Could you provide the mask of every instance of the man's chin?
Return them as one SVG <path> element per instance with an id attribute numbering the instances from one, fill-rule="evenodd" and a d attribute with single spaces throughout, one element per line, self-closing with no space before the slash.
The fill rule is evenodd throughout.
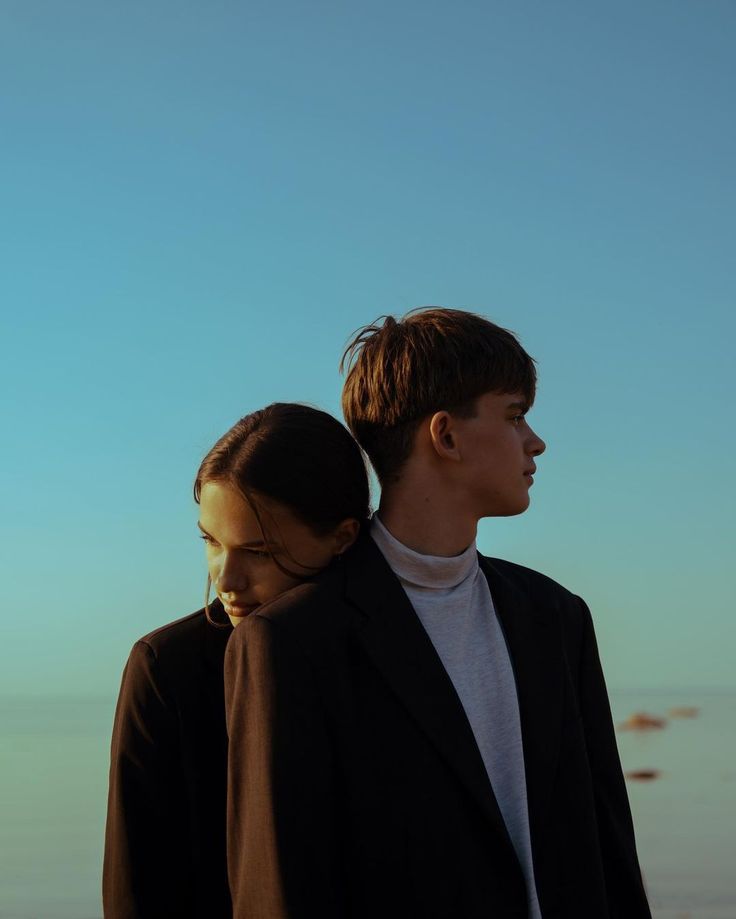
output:
<path id="1" fill-rule="evenodd" d="M 481 515 L 484 517 L 506 517 L 517 516 L 525 512 L 530 507 L 530 500 L 527 495 L 526 497 L 515 502 L 509 502 L 502 505 L 497 505 L 492 509 Z"/>

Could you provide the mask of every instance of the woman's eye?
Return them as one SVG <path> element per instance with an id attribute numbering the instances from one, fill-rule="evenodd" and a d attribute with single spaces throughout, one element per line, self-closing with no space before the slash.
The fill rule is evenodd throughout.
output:
<path id="1" fill-rule="evenodd" d="M 199 534 L 201 539 L 206 543 L 209 545 L 216 545 L 215 541 L 212 537 L 207 534 Z"/>
<path id="2" fill-rule="evenodd" d="M 271 558 L 272 554 L 268 551 L 256 550 L 248 550 L 249 554 L 256 558 L 261 559 Z"/>

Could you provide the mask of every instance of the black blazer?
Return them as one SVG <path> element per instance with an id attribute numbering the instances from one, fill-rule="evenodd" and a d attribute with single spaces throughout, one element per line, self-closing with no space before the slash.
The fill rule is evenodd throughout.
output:
<path id="1" fill-rule="evenodd" d="M 228 861 L 235 919 L 527 919 L 527 900 L 522 874 L 461 703 L 430 641 L 401 586 L 372 540 L 366 535 L 338 566 L 258 610 L 234 631 L 225 658 L 225 691 L 229 737 Z M 510 563 L 480 557 L 513 661 L 520 710 L 534 867 L 543 919 L 650 919 L 638 864 L 632 824 L 590 613 L 582 600 L 541 574 Z"/>
<path id="2" fill-rule="evenodd" d="M 223 656 L 232 628 L 218 600 L 209 609 L 228 627 L 219 629 L 208 623 L 203 610 L 151 632 L 134 645 L 124 671 L 113 728 L 103 876 L 103 906 L 106 919 L 228 919 L 232 913 L 226 873 L 225 834 L 227 748 L 223 693 Z"/>

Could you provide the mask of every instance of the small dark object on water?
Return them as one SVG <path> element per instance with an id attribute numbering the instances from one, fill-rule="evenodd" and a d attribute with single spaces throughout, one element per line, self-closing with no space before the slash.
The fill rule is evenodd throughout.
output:
<path id="1" fill-rule="evenodd" d="M 632 770 L 625 773 L 627 779 L 648 781 L 661 777 L 661 771 L 656 769 L 641 769 L 639 770 Z"/>
<path id="2" fill-rule="evenodd" d="M 619 730 L 643 730 L 660 729 L 665 727 L 667 723 L 666 719 L 644 713 L 634 713 L 624 722 L 619 725 Z"/>
<path id="3" fill-rule="evenodd" d="M 677 706 L 669 710 L 669 716 L 675 718 L 694 718 L 698 716 L 700 709 L 695 706 Z"/>

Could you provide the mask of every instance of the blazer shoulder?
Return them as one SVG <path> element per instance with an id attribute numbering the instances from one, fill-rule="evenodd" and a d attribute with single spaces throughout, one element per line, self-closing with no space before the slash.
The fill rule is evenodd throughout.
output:
<path id="1" fill-rule="evenodd" d="M 343 577 L 341 572 L 329 571 L 310 581 L 298 585 L 260 607 L 249 616 L 246 621 L 235 629 L 228 643 L 228 657 L 242 653 L 242 647 L 258 641 L 256 635 L 263 635 L 265 629 L 280 648 L 291 647 L 301 653 L 307 654 L 312 660 L 325 658 L 343 645 L 348 632 L 351 615 L 344 599 Z"/>
<path id="2" fill-rule="evenodd" d="M 122 682 L 122 693 L 140 698 L 144 701 L 154 695 L 167 707 L 177 707 L 188 703 L 212 680 L 221 680 L 222 658 L 231 629 L 223 630 L 216 629 L 207 622 L 206 613 L 202 609 L 152 630 L 134 643 L 125 666 Z"/>
<path id="3" fill-rule="evenodd" d="M 208 625 L 204 608 L 155 629 L 140 638 L 136 644 L 142 643 L 148 646 L 157 658 L 170 653 L 177 654 L 184 653 L 193 646 L 203 641 Z"/>
<path id="4" fill-rule="evenodd" d="M 543 591 L 565 600 L 579 600 L 576 594 L 550 577 L 533 569 L 506 560 L 485 556 L 481 556 L 482 561 L 488 566 L 492 567 L 501 575 L 519 587 L 537 592 Z"/>
<path id="5" fill-rule="evenodd" d="M 503 579 L 525 594 L 535 608 L 539 610 L 543 608 L 556 610 L 566 631 L 576 632 L 582 629 L 590 614 L 587 606 L 581 597 L 550 577 L 533 569 L 502 559 L 481 556 L 481 565 L 489 573 Z"/>
<path id="6" fill-rule="evenodd" d="M 340 571 L 330 570 L 323 573 L 313 580 L 301 583 L 258 608 L 252 616 L 269 620 L 274 626 L 298 630 L 307 625 L 312 628 L 339 620 L 344 600 L 344 579 Z"/>
<path id="7" fill-rule="evenodd" d="M 217 629 L 208 622 L 203 608 L 193 613 L 157 628 L 140 638 L 135 644 L 130 657 L 130 663 L 137 657 L 139 666 L 144 662 L 151 671 L 155 671 L 173 687 L 182 688 L 196 680 L 203 668 L 216 667 L 222 658 L 226 644 L 232 629 Z"/>

